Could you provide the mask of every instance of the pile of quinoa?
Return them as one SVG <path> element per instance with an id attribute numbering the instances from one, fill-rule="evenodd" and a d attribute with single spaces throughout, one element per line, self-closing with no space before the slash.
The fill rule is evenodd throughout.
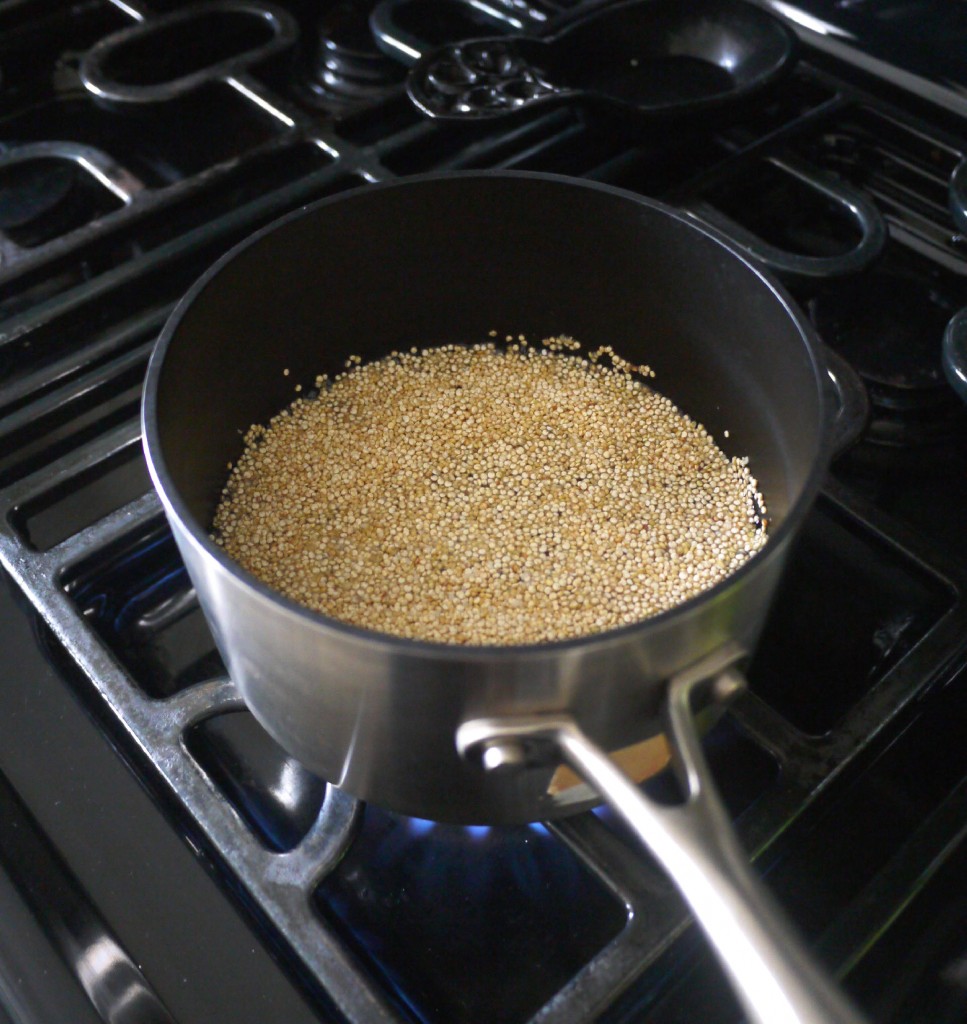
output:
<path id="1" fill-rule="evenodd" d="M 249 428 L 213 519 L 213 538 L 243 567 L 290 598 L 342 621 L 397 636 L 456 644 L 524 644 L 576 637 L 639 621 L 687 600 L 735 571 L 766 542 L 765 507 L 745 458 L 727 458 L 706 431 L 644 382 L 652 370 L 631 365 L 606 348 L 581 356 L 579 343 L 565 336 L 530 346 L 522 336 L 507 343 L 413 349 L 365 365 L 355 356 L 334 380 L 319 376 L 311 396 L 301 396 L 268 423 Z"/>

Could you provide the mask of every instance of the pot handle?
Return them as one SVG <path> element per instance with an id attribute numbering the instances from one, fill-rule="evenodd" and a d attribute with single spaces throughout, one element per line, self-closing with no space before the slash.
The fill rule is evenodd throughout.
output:
<path id="1" fill-rule="evenodd" d="M 721 651 L 671 679 L 666 708 L 667 728 L 676 769 L 687 797 L 678 807 L 659 804 L 628 779 L 567 715 L 485 719 L 467 722 L 458 730 L 457 744 L 462 754 L 490 770 L 549 762 L 560 756 L 597 790 L 657 859 L 681 892 L 706 934 L 752 1024 L 863 1024 L 864 1019 L 814 962 L 752 870 L 736 838 L 702 752 L 691 708 L 691 696 L 705 688 L 718 700 L 727 699 L 744 686 L 744 679 L 732 665 L 738 652 Z"/>

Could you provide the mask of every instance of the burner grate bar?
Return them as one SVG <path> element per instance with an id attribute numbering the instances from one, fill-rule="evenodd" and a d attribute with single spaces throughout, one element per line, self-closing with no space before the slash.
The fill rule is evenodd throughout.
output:
<path id="1" fill-rule="evenodd" d="M 576 124 L 564 127 L 560 132 L 538 140 L 528 147 L 509 156 L 499 158 L 495 166 L 508 169 L 522 169 L 545 166 L 558 154 L 573 152 L 573 148 L 580 145 L 580 139 L 585 133 L 583 126 Z"/>
<path id="2" fill-rule="evenodd" d="M 224 249 L 231 245 L 231 236 L 247 232 L 260 222 L 267 222 L 308 200 L 327 184 L 346 176 L 346 168 L 336 163 L 306 177 L 284 189 L 280 189 L 224 214 L 208 224 L 202 225 L 161 243 L 144 255 L 127 260 L 120 265 L 104 271 L 94 278 L 57 295 L 28 312 L 10 317 L 0 331 L 0 349 L 15 341 L 36 326 L 45 324 L 52 318 L 73 312 L 93 299 L 102 299 L 123 286 L 133 283 L 147 272 L 169 266 L 182 257 L 198 256 L 199 249 L 210 248 L 228 235 Z M 83 251 L 72 256 L 83 260 Z M 103 236 L 98 236 L 97 243 L 103 242 Z"/>
<path id="3" fill-rule="evenodd" d="M 0 494 L 0 509 L 6 508 L 8 514 L 32 499 L 56 489 L 64 483 L 93 469 L 110 457 L 137 442 L 140 437 L 140 420 L 132 419 L 99 436 L 94 440 L 13 483 Z"/>
<path id="4" fill-rule="evenodd" d="M 146 10 L 142 4 L 133 2 L 133 0 L 108 0 L 109 3 L 137 22 L 141 22 L 147 19 L 147 15 Z"/>
<path id="5" fill-rule="evenodd" d="M 818 106 L 768 133 L 750 140 L 746 134 L 726 131 L 719 138 L 730 150 L 728 155 L 671 187 L 664 194 L 665 201 L 675 204 L 681 204 L 697 196 L 701 196 L 722 183 L 741 179 L 746 172 L 760 162 L 776 159 L 786 152 L 784 148 L 789 141 L 794 140 L 809 130 L 819 126 L 842 110 L 847 100 L 837 94 Z"/>
<path id="6" fill-rule="evenodd" d="M 129 504 L 125 505 L 68 538 L 49 550 L 36 556 L 36 561 L 41 564 L 56 578 L 58 574 L 72 567 L 90 555 L 96 554 L 133 532 L 160 518 L 162 514 L 161 502 L 153 489 Z"/>
<path id="7" fill-rule="evenodd" d="M 48 392 L 29 405 L 20 407 L 6 416 L 0 415 L 0 438 L 27 427 L 57 410 L 63 405 L 79 399 L 90 391 L 146 361 L 154 345 L 153 339 L 123 353 L 107 367 L 89 371 Z M 0 392 L 0 398 L 6 397 L 6 392 Z"/>
<path id="8" fill-rule="evenodd" d="M 81 344 L 70 353 L 18 378 L 11 383 L 0 386 L 0 408 L 25 407 L 32 399 L 40 397 L 49 389 L 94 365 L 100 365 L 99 371 L 106 375 L 112 372 L 111 367 L 102 365 L 116 353 L 125 351 L 142 339 L 153 345 L 158 333 L 173 308 L 173 302 L 159 306 L 149 305 L 147 310 L 113 326 Z M 37 323 L 37 328 L 44 330 L 52 329 L 48 322 Z"/>
<path id="9" fill-rule="evenodd" d="M 609 829 L 592 813 L 552 822 L 547 825 L 628 908 L 629 920 L 621 932 L 534 1016 L 530 1024 L 571 1024 L 576 1021 L 595 1021 L 616 996 L 654 965 L 690 928 L 692 919 L 679 893 L 647 852 L 630 846 Z"/>
<path id="10" fill-rule="evenodd" d="M 377 140 L 369 146 L 380 158 L 387 154 L 420 142 L 431 142 L 435 137 L 434 126 L 428 121 L 418 121 L 399 130 L 386 137 Z M 440 167 L 439 163 L 434 163 L 434 168 Z"/>
<path id="11" fill-rule="evenodd" d="M 225 677 L 198 684 L 162 701 L 145 700 L 146 705 L 158 709 L 158 714 L 152 723 L 159 742 L 180 744 L 183 732 L 209 716 L 232 710 L 241 710 L 246 706 L 231 681 Z"/>
<path id="12" fill-rule="evenodd" d="M 144 523 L 161 515 L 160 502 L 152 491 L 135 502 L 123 507 L 46 552 L 41 553 L 28 551 L 4 521 L 0 519 L 0 561 L 19 583 L 60 640 L 91 678 L 104 697 L 115 707 L 116 703 L 106 691 L 121 689 L 126 694 L 125 703 L 142 700 L 140 692 L 126 677 L 123 686 L 109 681 L 121 670 L 78 612 L 60 583 L 63 571 Z M 99 682 L 102 672 L 109 676 L 104 688 Z"/>
<path id="13" fill-rule="evenodd" d="M 854 900 L 821 939 L 819 945 L 825 957 L 844 964 L 843 973 L 849 972 L 862 958 L 863 953 L 941 869 L 957 848 L 967 839 L 967 781 L 960 784 L 929 817 Z"/>
<path id="14" fill-rule="evenodd" d="M 133 513 L 143 521 L 157 511 L 157 500 L 151 493 L 45 555 L 25 560 L 21 544 L 0 531 L 0 560 L 28 594 L 53 631 L 112 710 L 119 723 L 234 874 L 247 887 L 273 929 L 288 943 L 313 977 L 325 980 L 326 991 L 352 1024 L 403 1024 L 403 1020 L 388 1006 L 325 923 L 310 910 L 311 883 L 333 867 L 351 838 L 359 806 L 348 796 L 329 788 L 316 822 L 305 839 L 286 855 L 271 852 L 259 844 L 235 811 L 188 752 L 183 739 L 182 726 L 210 714 L 238 706 L 240 701 L 229 681 L 217 680 L 194 687 L 198 694 L 180 695 L 167 701 L 155 701 L 144 696 L 85 621 L 79 618 L 70 598 L 58 584 L 59 568 L 130 528 Z"/>
<path id="15" fill-rule="evenodd" d="M 0 271 L 0 282 L 7 286 L 47 265 L 71 256 L 88 247 L 125 232 L 135 232 L 138 226 L 191 199 L 201 200 L 217 191 L 218 187 L 237 176 L 240 160 L 228 160 L 173 184 L 158 188 L 145 188 L 136 192 L 123 207 L 34 249 L 17 249 L 17 258 Z M 305 139 L 301 131 L 274 138 L 248 151 L 241 159 L 246 166 L 254 164 L 269 155 L 290 150 Z M 120 167 L 115 174 L 121 190 L 134 175 Z M 204 230 L 216 225 L 202 225 Z"/>
<path id="16" fill-rule="evenodd" d="M 289 112 L 285 109 L 287 105 L 277 98 L 272 96 L 258 83 L 248 75 L 236 74 L 224 80 L 227 84 L 245 98 L 290 129 L 298 127 L 312 128 L 311 120 L 295 110 L 290 108 Z"/>
<path id="17" fill-rule="evenodd" d="M 955 250 L 951 244 L 956 235 L 956 230 L 952 225 L 948 231 L 942 231 L 929 221 L 921 220 L 917 226 L 921 230 L 917 230 L 909 223 L 911 219 L 908 211 L 903 211 L 903 219 L 887 213 L 885 217 L 889 224 L 891 238 L 919 255 L 939 265 L 961 278 L 967 277 L 963 255 Z M 937 348 L 939 359 L 940 341 L 938 337 Z"/>
<path id="18" fill-rule="evenodd" d="M 911 220 L 918 221 L 944 231 L 949 235 L 953 233 L 954 227 L 947 204 L 926 199 L 923 192 L 909 185 L 883 175 L 877 175 L 864 184 L 865 191 L 877 200 L 887 211 L 892 210 Z"/>
<path id="19" fill-rule="evenodd" d="M 809 742 L 803 734 L 793 726 L 777 711 L 753 692 L 746 691 L 728 709 L 746 734 L 759 746 L 774 757 L 782 770 L 797 763 L 808 763 L 815 755 L 815 744 Z"/>

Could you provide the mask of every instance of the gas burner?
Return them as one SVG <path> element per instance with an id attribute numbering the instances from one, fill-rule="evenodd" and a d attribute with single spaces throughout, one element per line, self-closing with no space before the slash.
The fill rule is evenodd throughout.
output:
<path id="1" fill-rule="evenodd" d="M 831 284 L 807 302 L 810 315 L 825 342 L 842 355 L 861 376 L 869 391 L 873 413 L 867 439 L 884 445 L 915 446 L 948 440 L 964 428 L 965 410 L 945 381 L 941 363 L 941 342 L 952 310 L 928 279 L 881 267 L 873 269 L 862 277 Z"/>
<path id="2" fill-rule="evenodd" d="M 315 898 L 319 912 L 350 942 L 375 976 L 382 976 L 423 1024 L 466 1024 L 487 1019 L 523 1024 L 567 982 L 568 976 L 612 941 L 628 925 L 628 908 L 574 853 L 542 825 L 494 828 L 448 825 L 397 816 L 370 805 L 362 812 L 359 832 L 337 868 L 323 882 Z M 463 926 L 455 931 L 438 909 L 446 904 L 459 906 Z M 567 892 L 568 899 L 546 900 L 548 892 Z"/>
<path id="3" fill-rule="evenodd" d="M 404 79 L 406 72 L 405 68 L 378 50 L 368 26 L 366 12 L 351 1 L 338 5 L 328 12 L 319 25 L 319 49 L 311 89 L 327 106 L 336 108 L 339 112 L 362 103 L 383 97 Z"/>

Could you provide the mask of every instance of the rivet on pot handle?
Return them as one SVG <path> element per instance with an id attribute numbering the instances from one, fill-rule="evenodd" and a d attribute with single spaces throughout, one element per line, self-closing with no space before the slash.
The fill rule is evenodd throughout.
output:
<path id="1" fill-rule="evenodd" d="M 666 709 L 667 729 L 676 769 L 687 797 L 678 807 L 659 804 L 633 784 L 567 715 L 471 720 L 460 727 L 455 741 L 462 755 L 489 770 L 515 770 L 526 764 L 549 763 L 562 758 L 605 798 L 670 876 L 703 927 L 752 1024 L 862 1024 L 863 1019 L 830 979 L 815 965 L 752 870 L 734 834 L 706 762 L 691 710 L 691 695 L 704 688 L 719 700 L 727 699 L 745 684 L 734 663 L 741 653 L 729 645 L 670 680 Z"/>
<path id="2" fill-rule="evenodd" d="M 967 403 L 967 309 L 963 309 L 952 317 L 945 330 L 942 351 L 942 363 L 945 374 L 951 386 L 960 398 Z"/>

